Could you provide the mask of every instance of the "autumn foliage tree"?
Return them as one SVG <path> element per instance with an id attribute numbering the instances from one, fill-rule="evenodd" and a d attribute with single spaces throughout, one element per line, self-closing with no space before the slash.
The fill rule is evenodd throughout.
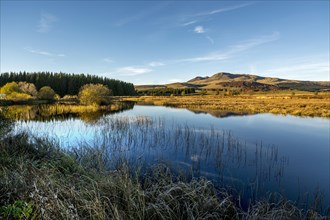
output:
<path id="1" fill-rule="evenodd" d="M 17 83 L 15 82 L 11 82 L 6 84 L 0 89 L 2 90 L 0 90 L 2 94 L 10 95 L 11 94 L 16 92 L 17 93 L 21 93 L 21 91 Z"/>
<path id="2" fill-rule="evenodd" d="M 24 93 L 16 82 L 11 82 L 6 84 L 0 89 L 0 93 L 6 95 L 6 99 L 17 100 L 22 100 L 31 98 L 31 95 Z"/>
<path id="3" fill-rule="evenodd" d="M 88 105 L 95 105 L 108 104 L 110 100 L 111 91 L 107 86 L 100 84 L 87 84 L 83 86 L 82 86 L 78 95 L 79 99 L 81 104 Z"/>
<path id="4" fill-rule="evenodd" d="M 19 81 L 18 86 L 23 93 L 36 97 L 34 96 L 37 96 L 37 92 L 38 93 L 36 88 L 34 84 L 32 83 L 24 82 L 20 82 Z"/>

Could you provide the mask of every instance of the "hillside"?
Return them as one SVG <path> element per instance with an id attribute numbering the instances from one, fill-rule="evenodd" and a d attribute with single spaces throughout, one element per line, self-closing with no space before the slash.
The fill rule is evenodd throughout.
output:
<path id="1" fill-rule="evenodd" d="M 280 90 L 290 90 L 317 91 L 330 91 L 330 81 L 310 81 L 292 80 L 269 77 L 263 77 L 255 75 L 243 74 L 233 74 L 224 72 L 220 72 L 213 75 L 209 77 L 209 76 L 201 77 L 203 76 L 198 76 L 186 82 L 180 82 L 163 85 L 139 85 L 134 87 L 139 91 L 141 91 L 158 88 L 171 88 L 178 89 L 189 88 L 209 90 L 222 90 L 227 88 L 243 90 L 261 91 Z"/>

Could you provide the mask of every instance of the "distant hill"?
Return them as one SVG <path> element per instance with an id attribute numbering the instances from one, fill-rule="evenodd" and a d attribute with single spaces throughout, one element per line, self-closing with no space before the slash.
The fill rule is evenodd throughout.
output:
<path id="1" fill-rule="evenodd" d="M 203 76 L 198 76 L 186 82 L 180 82 L 162 85 L 139 85 L 134 87 L 139 91 L 161 88 L 171 88 L 178 89 L 189 88 L 209 90 L 222 90 L 227 88 L 243 90 L 261 91 L 280 90 L 290 90 L 290 89 L 306 91 L 330 91 L 330 81 L 310 81 L 292 80 L 269 77 L 263 77 L 255 75 L 245 74 L 233 74 L 224 72 L 220 72 L 210 76 L 201 77 Z"/>

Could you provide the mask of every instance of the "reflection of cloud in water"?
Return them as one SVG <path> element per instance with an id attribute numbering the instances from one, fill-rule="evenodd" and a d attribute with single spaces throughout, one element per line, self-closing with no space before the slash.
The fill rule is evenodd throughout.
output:
<path id="1" fill-rule="evenodd" d="M 177 112 L 188 111 L 185 109 L 175 108 L 171 107 L 164 107 L 170 112 Z"/>
<path id="2" fill-rule="evenodd" d="M 209 178 L 216 179 L 220 179 L 220 178 L 226 181 L 233 183 L 235 182 L 240 184 L 243 185 L 244 185 L 244 182 L 241 180 L 237 178 L 229 176 L 226 176 L 222 174 L 214 173 L 203 170 L 202 169 L 199 173 L 201 177 L 202 176 Z M 185 166 L 189 168 L 193 167 L 191 163 L 189 163 L 181 161 L 175 161 L 174 163 Z"/>
<path id="3" fill-rule="evenodd" d="M 291 125 L 307 127 L 319 128 L 322 127 L 329 127 L 330 119 L 326 118 L 314 117 L 304 117 L 288 115 L 277 115 L 277 117 L 275 117 L 271 114 L 266 113 L 268 114 L 261 114 L 257 117 L 259 121 L 266 121 L 267 123 L 271 122 L 272 123 L 284 125 Z"/>
<path id="4" fill-rule="evenodd" d="M 191 155 L 191 158 L 190 156 L 191 161 L 197 162 L 199 159 L 199 155 Z"/>
<path id="5" fill-rule="evenodd" d="M 211 178 L 221 178 L 226 181 L 233 183 L 235 182 L 240 184 L 244 185 L 244 182 L 241 180 L 240 179 L 228 176 L 217 174 L 205 171 L 200 171 L 200 174 L 203 176 Z"/>
<path id="6" fill-rule="evenodd" d="M 180 161 L 173 161 L 173 163 L 176 163 L 180 165 L 183 165 L 187 167 L 191 167 L 193 165 L 191 164 L 186 162 Z"/>

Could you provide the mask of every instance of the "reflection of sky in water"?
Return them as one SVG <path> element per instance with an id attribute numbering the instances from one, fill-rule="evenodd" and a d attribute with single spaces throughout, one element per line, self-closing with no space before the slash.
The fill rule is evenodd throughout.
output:
<path id="1" fill-rule="evenodd" d="M 18 122 L 17 124 L 19 128 L 21 126 L 26 128 L 26 130 L 38 136 L 46 136 L 54 138 L 63 146 L 75 146 L 78 142 L 90 140 L 93 136 L 95 129 L 92 125 L 89 125 L 76 118 L 71 118 L 64 121 L 43 122 L 39 121 L 32 121 Z"/>
<path id="2" fill-rule="evenodd" d="M 188 110 L 151 106 L 135 106 L 133 110 L 126 111 L 115 115 L 109 115 L 104 117 L 133 116 L 147 116 L 156 119 L 164 119 L 168 125 L 174 124 L 186 125 L 199 131 L 211 130 L 212 126 L 215 130 L 230 130 L 234 136 L 247 143 L 248 154 L 252 155 L 255 150 L 255 143 L 261 143 L 266 148 L 272 145 L 276 146 L 280 155 L 288 159 L 287 163 L 284 170 L 284 176 L 281 184 L 288 196 L 290 196 L 290 192 L 297 192 L 299 187 L 301 192 L 306 192 L 313 193 L 318 185 L 324 194 L 325 192 L 325 201 L 328 205 L 330 196 L 329 187 L 329 164 L 329 123 L 329 119 L 317 118 L 306 118 L 291 116 L 284 116 L 268 114 L 263 114 L 244 116 L 233 116 L 225 118 L 216 118 L 208 114 L 196 114 Z M 19 122 L 21 126 L 38 135 L 49 135 L 58 139 L 62 146 L 75 146 L 79 143 L 84 142 L 95 143 L 95 133 L 100 131 L 99 124 L 87 124 L 78 119 L 69 119 L 64 121 L 53 121 L 52 123 L 42 122 Z M 201 169 L 200 174 L 211 178 L 217 176 L 213 163 L 203 161 L 199 164 L 197 156 L 191 155 L 188 159 L 180 154 L 167 155 L 164 153 L 161 157 L 174 160 L 171 162 L 180 164 L 183 166 L 199 166 Z M 247 168 L 238 168 L 226 170 L 226 178 L 239 183 L 241 179 L 247 178 L 253 171 L 249 164 Z M 137 155 L 144 155 L 144 160 L 149 160 L 156 154 L 161 153 L 151 150 L 146 154 L 137 150 Z M 274 185 L 275 183 L 269 181 L 268 185 Z"/>

